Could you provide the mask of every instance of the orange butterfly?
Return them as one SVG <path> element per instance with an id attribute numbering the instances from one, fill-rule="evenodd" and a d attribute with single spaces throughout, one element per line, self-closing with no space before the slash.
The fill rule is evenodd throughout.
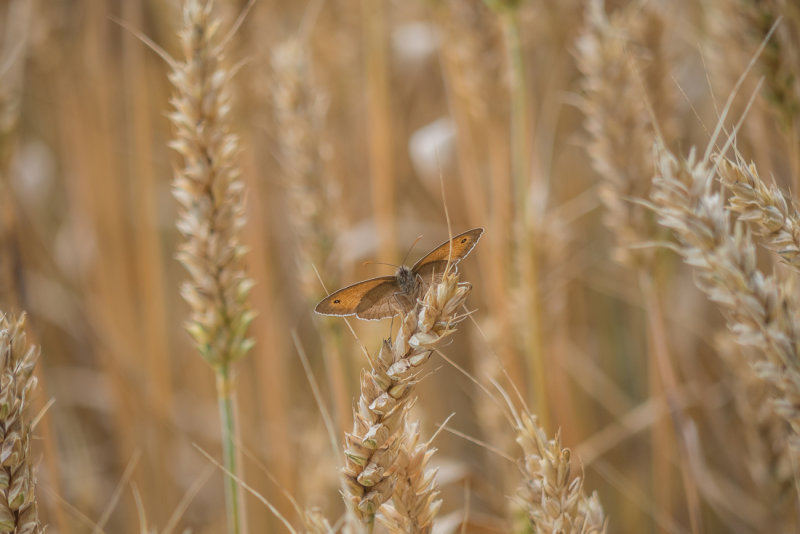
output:
<path id="1" fill-rule="evenodd" d="M 448 265 L 454 266 L 468 255 L 475 246 L 484 232 L 484 228 L 476 228 L 458 235 L 441 244 L 415 263 L 412 267 L 400 266 L 393 276 L 384 276 L 361 281 L 336 291 L 319 302 L 315 308 L 316 312 L 323 315 L 342 316 L 356 315 L 359 319 L 376 320 L 392 317 L 401 311 L 408 311 L 412 309 L 418 297 L 424 295 L 430 285 L 440 282 Z"/>

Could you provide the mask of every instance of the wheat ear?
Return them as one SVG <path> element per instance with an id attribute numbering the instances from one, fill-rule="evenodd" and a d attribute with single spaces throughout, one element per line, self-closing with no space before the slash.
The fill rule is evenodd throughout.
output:
<path id="1" fill-rule="evenodd" d="M 417 302 L 414 308 L 401 316 L 399 330 L 393 342 L 385 340 L 378 354 L 371 360 L 371 369 L 362 372 L 360 397 L 354 411 L 354 429 L 345 436 L 345 465 L 343 469 L 343 494 L 350 511 L 368 530 L 372 530 L 377 511 L 393 494 L 398 478 L 400 451 L 404 443 L 404 432 L 407 413 L 415 400 L 414 387 L 419 380 L 423 364 L 428 361 L 433 351 L 440 347 L 455 331 L 459 318 L 458 311 L 470 292 L 471 284 L 459 282 L 459 274 L 447 273 L 439 283 L 430 286 L 423 298 Z"/>
<path id="2" fill-rule="evenodd" d="M 587 25 L 577 42 L 578 66 L 583 74 L 582 85 L 585 94 L 582 105 L 585 116 L 584 125 L 590 136 L 587 147 L 593 167 L 603 179 L 599 184 L 599 195 L 606 207 L 605 222 L 616 238 L 615 256 L 621 263 L 635 267 L 649 264 L 650 250 L 634 249 L 632 245 L 651 240 L 656 227 L 645 207 L 631 200 L 635 198 L 647 198 L 653 169 L 652 158 L 654 131 L 651 118 L 646 105 L 643 81 L 639 75 L 642 65 L 641 56 L 645 54 L 635 44 L 632 34 L 641 34 L 659 21 L 657 13 L 642 13 L 639 5 L 618 11 L 612 20 L 606 15 L 603 0 L 592 0 L 586 7 Z"/>
<path id="3" fill-rule="evenodd" d="M 39 353 L 39 348 L 28 344 L 24 330 L 25 316 L 17 318 L 0 313 L 0 466 L 0 530 L 17 534 L 37 534 L 45 531 L 39 520 L 35 493 L 36 477 L 31 454 L 32 427 L 25 414 L 31 393 L 37 382 L 33 372 Z"/>
<path id="4" fill-rule="evenodd" d="M 325 178 L 322 167 L 321 146 L 322 129 L 325 117 L 325 96 L 313 82 L 308 47 L 300 37 L 292 37 L 276 46 L 271 55 L 273 78 L 270 85 L 283 185 L 287 194 L 287 219 L 297 242 L 297 259 L 298 275 L 302 290 L 309 300 L 316 302 L 319 298 L 319 284 L 313 266 L 322 266 L 330 256 L 340 223 L 336 207 L 339 194 L 334 182 Z"/>
<path id="5" fill-rule="evenodd" d="M 517 441 L 522 449 L 524 455 L 521 461 L 521 468 L 524 481 L 518 492 L 517 499 L 525 511 L 536 533 L 562 532 L 567 533 L 602 533 L 606 531 L 606 522 L 604 512 L 596 492 L 589 496 L 584 493 L 582 473 L 572 477 L 570 449 L 562 447 L 559 432 L 551 441 L 539 424 L 535 415 L 529 413 L 515 414 Z"/>
<path id="6" fill-rule="evenodd" d="M 713 175 L 706 161 L 695 161 L 694 150 L 686 160 L 680 160 L 660 146 L 656 153 L 657 170 L 652 197 L 659 223 L 672 230 L 678 239 L 677 250 L 697 272 L 699 287 L 719 306 L 726 318 L 730 331 L 738 343 L 753 348 L 751 365 L 754 371 L 772 389 L 776 412 L 793 428 L 793 454 L 798 461 L 797 447 L 800 430 L 800 362 L 798 352 L 799 333 L 796 328 L 798 309 L 796 297 L 773 277 L 764 275 L 757 267 L 755 245 L 742 223 L 731 226 L 722 196 L 711 188 Z"/>
<path id="7" fill-rule="evenodd" d="M 176 129 L 176 137 L 170 144 L 183 158 L 183 166 L 176 170 L 172 191 L 179 204 L 178 228 L 183 236 L 177 256 L 192 277 L 182 285 L 181 293 L 192 309 L 187 327 L 201 355 L 213 368 L 217 377 L 217 393 L 221 419 L 224 466 L 230 472 L 237 476 L 236 457 L 234 447 L 233 383 L 231 365 L 246 354 L 253 344 L 247 336 L 247 329 L 254 316 L 245 301 L 252 284 L 244 269 L 245 248 L 240 241 L 240 233 L 245 221 L 244 188 L 237 162 L 238 138 L 229 131 L 228 116 L 230 108 L 229 87 L 232 73 L 222 65 L 223 49 L 216 37 L 220 22 L 211 15 L 211 3 L 203 4 L 195 0 L 187 0 L 183 12 L 183 27 L 179 34 L 185 56 L 184 62 L 174 62 L 170 78 L 177 92 L 171 101 L 174 110 L 169 116 Z M 229 533 L 239 532 L 241 520 L 237 485 L 233 476 L 228 476 L 225 483 Z"/>

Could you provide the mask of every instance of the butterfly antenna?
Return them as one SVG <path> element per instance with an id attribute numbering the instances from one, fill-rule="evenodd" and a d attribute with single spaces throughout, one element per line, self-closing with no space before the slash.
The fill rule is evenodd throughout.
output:
<path id="1" fill-rule="evenodd" d="M 367 260 L 362 263 L 362 266 L 370 265 L 372 264 L 379 265 L 383 265 L 390 266 L 394 268 L 398 268 L 398 266 L 390 263 L 380 262 L 369 260 Z"/>
<path id="2" fill-rule="evenodd" d="M 419 235 L 411 245 L 408 250 L 402 262 L 401 261 L 401 265 L 406 265 L 406 262 L 411 252 L 416 245 L 421 239 L 424 235 Z"/>
<path id="3" fill-rule="evenodd" d="M 450 218 L 446 199 L 444 183 L 443 171 L 439 157 L 438 148 L 436 154 L 437 162 L 439 169 L 440 188 L 442 199 L 448 230 L 449 246 L 448 261 L 443 275 L 445 275 L 450 271 L 453 249 L 452 237 L 453 237 Z"/>

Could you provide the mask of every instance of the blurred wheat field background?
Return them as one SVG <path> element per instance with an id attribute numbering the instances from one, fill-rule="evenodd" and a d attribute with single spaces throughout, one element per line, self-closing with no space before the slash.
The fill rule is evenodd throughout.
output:
<path id="1" fill-rule="evenodd" d="M 791 0 L 615 1 L 468 0 L 152 1 L 9 0 L 0 5 L 0 408 L 0 532 L 51 532 L 268 532 L 289 530 L 280 515 L 299 532 L 796 532 L 800 527 L 798 496 L 800 460 L 800 215 L 794 198 L 800 188 L 800 6 Z M 454 235 L 479 226 L 486 230 L 472 254 L 399 317 L 377 322 L 349 320 L 313 314 L 314 305 L 330 291 L 373 276 L 392 275 L 395 265 L 412 262 L 449 237 L 444 201 Z M 230 394 L 236 431 L 226 446 L 217 403 Z M 220 466 L 230 452 L 240 481 L 232 486 Z M 241 498 L 241 524 L 231 528 L 228 499 Z"/>

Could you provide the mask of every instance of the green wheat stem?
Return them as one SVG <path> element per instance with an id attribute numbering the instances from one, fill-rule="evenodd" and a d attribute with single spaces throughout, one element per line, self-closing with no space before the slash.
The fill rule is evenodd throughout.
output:
<path id="1" fill-rule="evenodd" d="M 515 213 L 517 217 L 518 255 L 520 282 L 526 296 L 525 300 L 527 323 L 527 328 L 523 329 L 523 346 L 528 362 L 529 378 L 532 385 L 535 405 L 541 424 L 548 427 L 547 403 L 542 344 L 538 283 L 538 261 L 532 233 L 531 223 L 527 200 L 529 196 L 528 177 L 528 130 L 529 104 L 527 96 L 529 89 L 526 83 L 523 48 L 520 33 L 519 6 L 515 5 L 503 9 L 501 16 L 509 74 L 510 120 L 510 152 L 512 182 L 514 190 Z"/>
<path id="2" fill-rule="evenodd" d="M 224 483 L 228 532 L 232 534 L 238 534 L 241 530 L 240 509 L 237 483 L 233 475 L 238 473 L 235 449 L 234 445 L 235 427 L 233 403 L 233 387 L 227 363 L 218 367 L 216 371 L 216 377 L 217 395 L 222 435 L 223 463 L 226 471 Z"/>

